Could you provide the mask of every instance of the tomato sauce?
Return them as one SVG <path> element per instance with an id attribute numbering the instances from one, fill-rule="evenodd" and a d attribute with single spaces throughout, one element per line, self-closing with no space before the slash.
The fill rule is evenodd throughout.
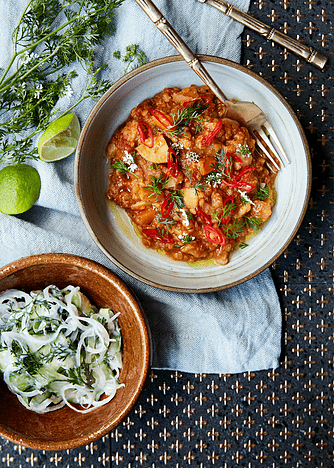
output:
<path id="1" fill-rule="evenodd" d="M 132 110 L 130 116 L 114 133 L 106 149 L 106 154 L 110 162 L 109 185 L 106 197 L 124 209 L 140 233 L 142 242 L 148 248 L 162 251 L 176 261 L 193 262 L 212 259 L 219 264 L 226 265 L 234 248 L 247 248 L 247 238 L 260 230 L 271 215 L 276 196 L 274 187 L 276 174 L 268 170 L 265 158 L 255 152 L 255 142 L 246 127 L 236 121 L 225 118 L 226 108 L 207 87 L 193 85 L 181 90 L 176 87 L 165 89 L 150 99 L 145 100 Z"/>

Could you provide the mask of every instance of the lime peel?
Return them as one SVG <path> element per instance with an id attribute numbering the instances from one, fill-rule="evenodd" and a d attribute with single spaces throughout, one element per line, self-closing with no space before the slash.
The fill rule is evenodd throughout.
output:
<path id="1" fill-rule="evenodd" d="M 80 124 L 77 115 L 74 113 L 69 113 L 51 122 L 39 139 L 38 144 L 38 153 L 41 160 L 45 162 L 54 162 L 65 158 L 70 155 L 75 151 L 78 141 L 80 133 Z"/>

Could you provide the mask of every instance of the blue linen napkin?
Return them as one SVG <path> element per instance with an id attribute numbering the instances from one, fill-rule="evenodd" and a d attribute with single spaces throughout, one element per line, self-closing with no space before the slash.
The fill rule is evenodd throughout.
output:
<path id="1" fill-rule="evenodd" d="M 0 267 L 21 257 L 44 252 L 64 252 L 83 256 L 94 260 L 106 266 L 120 276 L 137 295 L 147 316 L 151 328 L 153 344 L 153 358 L 152 367 L 198 373 L 237 373 L 278 367 L 281 346 L 281 310 L 269 269 L 265 271 L 252 280 L 230 289 L 212 293 L 198 294 L 175 293 L 154 288 L 131 278 L 111 263 L 94 243 L 87 232 L 80 217 L 76 202 L 73 181 L 73 155 L 66 159 L 53 164 L 47 164 L 40 161 L 27 162 L 39 170 L 42 182 L 41 194 L 37 203 L 27 212 L 16 216 L 0 215 Z M 240 58 L 242 26 L 210 7 L 195 0 L 155 0 L 157 6 L 195 53 L 215 55 L 238 62 Z M 117 10 L 115 19 L 116 33 L 96 50 L 97 58 L 108 63 L 110 68 L 104 72 L 106 78 L 116 81 L 123 75 L 125 64 L 113 56 L 113 52 L 118 49 L 124 55 L 127 45 L 138 44 L 145 53 L 149 61 L 168 55 L 175 55 L 175 50 L 150 21 L 134 0 L 126 0 Z M 6 6 L 7 0 L 0 0 L 0 68 L 8 62 L 11 50 L 10 36 L 28 0 L 11 0 L 11 9 Z M 77 68 L 79 76 L 73 80 L 72 87 L 74 91 L 72 98 L 62 98 L 59 104 L 64 111 L 71 106 L 82 89 L 85 78 L 83 71 Z M 75 110 L 82 125 L 93 106 L 93 102 L 86 101 Z M 234 0 L 233 5 L 247 11 L 250 0 Z"/>

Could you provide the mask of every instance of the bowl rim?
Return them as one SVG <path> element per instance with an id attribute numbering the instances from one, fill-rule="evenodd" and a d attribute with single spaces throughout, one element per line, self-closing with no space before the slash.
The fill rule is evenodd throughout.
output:
<path id="1" fill-rule="evenodd" d="M 154 60 L 133 70 L 115 82 L 103 95 L 94 106 L 85 122 L 81 131 L 75 155 L 74 168 L 74 181 L 76 198 L 79 211 L 86 228 L 95 243 L 109 260 L 123 271 L 132 277 L 146 284 L 157 288 L 176 292 L 191 293 L 198 293 L 213 292 L 226 289 L 243 283 L 255 277 L 271 265 L 284 251 L 291 242 L 299 229 L 304 218 L 307 210 L 311 192 L 312 178 L 311 154 L 305 133 L 297 116 L 291 106 L 277 90 L 266 80 L 251 70 L 242 65 L 230 60 L 211 55 L 197 54 L 198 58 L 203 62 L 211 62 L 229 66 L 247 74 L 259 82 L 275 95 L 288 111 L 297 126 L 304 148 L 306 156 L 307 172 L 308 173 L 306 194 L 302 210 L 293 230 L 282 247 L 271 258 L 255 271 L 248 275 L 231 283 L 220 286 L 200 288 L 183 288 L 159 284 L 152 280 L 148 279 L 133 271 L 116 258 L 104 247 L 91 227 L 81 202 L 81 198 L 79 182 L 80 178 L 80 155 L 86 136 L 88 130 L 95 116 L 104 103 L 109 97 L 113 93 L 126 82 L 142 72 L 167 63 L 185 61 L 180 55 L 173 55 Z"/>
<path id="2" fill-rule="evenodd" d="M 39 265 L 45 265 L 66 264 L 91 270 L 107 280 L 111 280 L 115 287 L 124 293 L 131 303 L 136 315 L 140 319 L 144 345 L 143 354 L 144 372 L 139 376 L 137 386 L 129 401 L 122 412 L 116 416 L 113 420 L 101 425 L 100 429 L 74 438 L 69 441 L 40 441 L 17 434 L 5 428 L 0 425 L 0 436 L 12 442 L 32 449 L 43 450 L 54 450 L 56 451 L 77 448 L 88 444 L 101 438 L 120 424 L 133 409 L 146 385 L 149 376 L 151 352 L 151 341 L 149 325 L 146 316 L 138 299 L 121 278 L 107 268 L 95 261 L 84 257 L 71 254 L 61 253 L 42 253 L 20 258 L 0 268 L 0 281 L 16 272 L 21 271 L 28 267 Z"/>

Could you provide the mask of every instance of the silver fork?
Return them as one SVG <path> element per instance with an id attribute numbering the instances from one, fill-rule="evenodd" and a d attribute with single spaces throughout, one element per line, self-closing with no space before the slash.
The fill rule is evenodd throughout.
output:
<path id="1" fill-rule="evenodd" d="M 135 0 L 144 11 L 155 25 L 176 49 L 190 67 L 213 92 L 227 107 L 227 112 L 226 116 L 237 120 L 241 120 L 253 135 L 258 148 L 269 160 L 275 169 L 268 163 L 268 167 L 274 171 L 290 162 L 272 126 L 263 112 L 256 104 L 249 102 L 234 102 L 230 101 L 215 82 L 199 59 L 190 49 L 151 0 Z"/>

